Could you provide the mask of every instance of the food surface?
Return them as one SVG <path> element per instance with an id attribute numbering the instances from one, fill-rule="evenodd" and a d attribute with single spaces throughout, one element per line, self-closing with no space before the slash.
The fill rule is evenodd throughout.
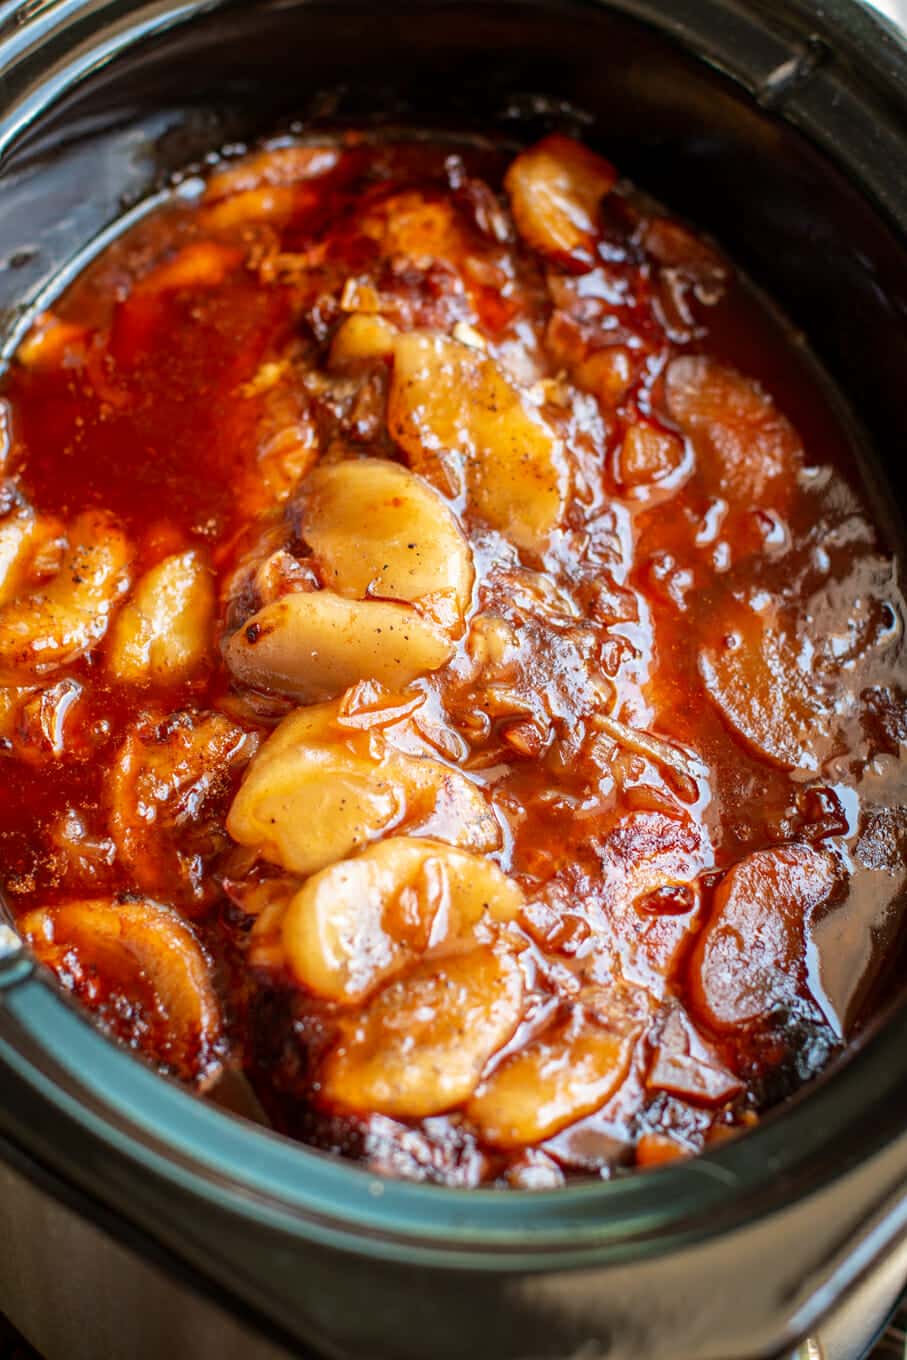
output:
<path id="1" fill-rule="evenodd" d="M 558 133 L 519 153 L 489 142 L 344 134 L 314 142 L 284 137 L 190 179 L 97 257 L 24 337 L 0 389 L 0 860 L 9 906 L 31 948 L 110 1033 L 168 1073 L 292 1136 L 389 1174 L 455 1185 L 557 1186 L 567 1177 L 670 1162 L 743 1130 L 823 1068 L 848 1039 L 893 948 L 907 873 L 907 671 L 898 573 L 861 498 L 850 437 L 802 347 L 712 244 L 627 185 L 603 156 Z"/>

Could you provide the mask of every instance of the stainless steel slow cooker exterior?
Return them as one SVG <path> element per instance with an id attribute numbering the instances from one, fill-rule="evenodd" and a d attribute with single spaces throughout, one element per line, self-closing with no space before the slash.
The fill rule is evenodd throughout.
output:
<path id="1" fill-rule="evenodd" d="M 907 1271 L 907 1010 L 894 999 L 885 1020 L 862 1033 L 848 1059 L 745 1136 L 691 1162 L 637 1176 L 528 1195 L 392 1183 L 288 1142 L 193 1098 L 102 1038 L 25 955 L 13 931 L 0 925 L 0 1224 L 0 1304 L 53 1360 L 317 1354 L 352 1360 L 765 1360 L 786 1354 L 828 1319 L 828 1360 L 856 1360 L 866 1317 L 883 1318 Z M 122 212 L 138 212 L 165 176 L 221 142 L 251 135 L 289 114 L 316 121 L 370 116 L 509 128 L 515 136 L 577 122 L 639 182 L 714 232 L 801 324 L 866 429 L 866 474 L 892 545 L 905 543 L 897 492 L 907 434 L 907 49 L 893 28 L 849 0 L 386 0 L 33 0 L 0 6 L 0 333 L 8 350 L 43 291 L 94 250 Z"/>

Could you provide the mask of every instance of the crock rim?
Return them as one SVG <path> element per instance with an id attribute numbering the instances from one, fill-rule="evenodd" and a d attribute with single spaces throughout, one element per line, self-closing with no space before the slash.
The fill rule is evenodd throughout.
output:
<path id="1" fill-rule="evenodd" d="M 170 1084 L 100 1034 L 40 970 L 31 969 L 13 949 L 0 970 L 0 1062 L 54 1111 L 102 1145 L 115 1146 L 137 1165 L 171 1178 L 190 1194 L 261 1214 L 290 1233 L 301 1231 L 364 1253 L 419 1254 L 439 1264 L 471 1263 L 493 1271 L 542 1269 L 554 1250 L 563 1269 L 664 1251 L 697 1235 L 711 1235 L 822 1186 L 892 1142 L 907 1124 L 907 1006 L 896 1009 L 838 1065 L 767 1116 L 756 1129 L 687 1161 L 636 1175 L 523 1194 L 475 1188 L 461 1190 L 390 1180 L 236 1120 Z M 746 75 L 733 34 L 702 36 L 703 12 L 717 13 L 719 0 L 684 0 L 665 8 L 656 0 L 570 0 L 611 9 L 656 28 L 699 60 L 706 61 L 816 143 L 821 107 L 833 91 L 861 104 L 877 132 L 886 130 L 903 151 L 907 118 L 907 41 L 859 0 L 827 0 L 820 14 L 805 0 L 753 0 L 745 22 L 763 26 L 762 67 Z M 90 7 L 81 0 L 53 0 L 37 6 L 0 7 L 0 99 L 0 159 L 50 102 L 134 44 L 216 10 L 235 8 L 238 0 L 104 0 Z M 907 185 L 893 196 L 883 174 L 886 143 L 877 139 L 872 165 L 866 159 L 866 144 L 830 147 L 823 132 L 818 148 L 855 176 L 866 197 L 901 235 L 907 238 Z M 47 42 L 62 54 L 43 79 L 34 73 L 35 56 Z M 28 1141 L 28 1133 L 7 1110 L 0 1123 L 13 1138 Z M 817 57 L 816 41 L 837 52 L 834 61 Z M 772 26 L 779 13 L 785 16 L 783 37 Z M 167 1139 L 154 1130 L 170 1120 Z M 787 83 L 777 76 L 791 62 Z"/>

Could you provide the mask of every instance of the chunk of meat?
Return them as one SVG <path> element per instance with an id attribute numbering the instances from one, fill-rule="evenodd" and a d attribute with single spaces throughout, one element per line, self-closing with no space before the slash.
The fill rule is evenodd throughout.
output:
<path id="1" fill-rule="evenodd" d="M 427 334 L 411 333 L 397 339 L 388 407 L 388 428 L 415 468 L 444 490 L 456 493 L 466 488 L 478 514 L 522 548 L 541 552 L 563 518 L 570 479 L 562 445 L 549 425 L 494 361 L 471 346 Z"/>
<path id="2" fill-rule="evenodd" d="M 512 1038 L 520 1020 L 523 990 L 522 976 L 518 964 L 508 953 L 485 946 L 461 954 L 417 964 L 411 972 L 386 986 L 355 1019 L 350 1019 L 338 1047 L 329 1055 L 321 1071 L 321 1096 L 326 1102 L 351 1110 L 370 1111 L 402 1118 L 423 1118 L 450 1110 L 464 1103 L 473 1093 L 489 1060 Z"/>
<path id="3" fill-rule="evenodd" d="M 505 183 L 517 228 L 527 244 L 566 268 L 583 271 L 595 264 L 595 247 L 600 235 L 598 212 L 601 201 L 613 188 L 617 178 L 616 170 L 608 161 L 569 137 L 553 133 L 515 158 L 506 174 Z"/>
<path id="4" fill-rule="evenodd" d="M 754 381 L 708 357 L 685 355 L 670 362 L 665 379 L 665 402 L 668 415 L 690 439 L 695 453 L 698 474 L 708 493 L 747 508 L 755 504 L 783 511 L 795 491 L 795 479 L 803 457 L 802 445 L 794 428 L 769 397 Z"/>
<path id="5" fill-rule="evenodd" d="M 679 812 L 675 815 L 653 810 L 627 811 L 618 817 L 598 847 L 605 898 L 623 910 L 645 902 L 651 894 L 667 885 L 676 885 L 691 882 L 706 864 L 709 851 L 707 836 L 695 818 Z"/>
<path id="6" fill-rule="evenodd" d="M 358 858 L 342 861 L 313 876 L 290 902 L 283 919 L 282 938 L 288 966 L 297 982 L 321 996 L 344 1005 L 362 1001 L 380 985 L 421 956 L 473 939 L 481 923 L 504 923 L 515 919 L 523 901 L 517 884 L 486 858 L 424 839 L 393 837 L 368 848 Z"/>
<path id="7" fill-rule="evenodd" d="M 578 1004 L 567 1018 L 556 1023 L 502 1063 L 482 1085 L 467 1108 L 468 1117 L 479 1127 L 483 1141 L 500 1148 L 514 1148 L 538 1143 L 599 1108 L 619 1089 L 628 1072 L 639 1028 L 630 1024 L 610 1023 Z"/>
<path id="8" fill-rule="evenodd" d="M 55 869 L 66 886 L 84 891 L 90 888 L 96 890 L 107 881 L 116 856 L 116 849 L 111 837 L 95 833 L 85 816 L 69 805 L 48 828 L 47 834 L 54 860 Z"/>
<path id="9" fill-rule="evenodd" d="M 833 896 L 841 871 L 832 855 L 801 843 L 755 852 L 732 868 L 716 891 L 713 913 L 694 950 L 690 968 L 691 1001 L 695 1014 L 715 1031 L 732 1033 L 740 1027 L 767 1021 L 807 986 L 806 965 L 807 928 L 811 914 Z"/>
<path id="10" fill-rule="evenodd" d="M 708 1106 L 719 1105 L 739 1095 L 743 1089 L 743 1083 L 729 1071 L 715 1050 L 699 1034 L 681 1008 L 677 1006 L 671 1010 L 662 1030 L 646 1082 L 648 1090 L 664 1091 L 694 1103 Z"/>
<path id="11" fill-rule="evenodd" d="M 622 814 L 600 846 L 601 898 L 606 911 L 606 931 L 613 932 L 614 947 L 626 976 L 645 983 L 655 992 L 660 994 L 699 918 L 700 896 L 694 881 L 709 861 L 710 848 L 707 834 L 696 819 L 687 815 L 668 815 L 657 811 L 641 810 Z M 673 894 L 674 911 L 658 912 L 652 899 L 656 893 Z"/>
<path id="12" fill-rule="evenodd" d="M 259 752 L 232 804 L 226 825 L 231 836 L 241 844 L 256 848 L 263 857 L 295 874 L 309 875 L 345 857 L 391 830 L 425 834 L 468 849 L 485 850 L 498 846 L 501 832 L 482 791 L 463 774 L 434 760 L 414 725 L 406 717 L 383 730 L 344 725 L 338 704 L 326 704 L 298 710 L 285 718 Z"/>
<path id="13" fill-rule="evenodd" d="M 236 488 L 237 503 L 242 505 L 250 521 L 256 512 L 266 515 L 295 492 L 303 478 L 317 461 L 319 451 L 317 431 L 310 403 L 290 354 L 280 359 L 261 362 L 253 377 L 239 389 L 242 396 L 258 405 L 255 459 L 244 460 L 240 480 Z"/>
<path id="14" fill-rule="evenodd" d="M 99 1015 L 116 1035 L 157 1063 L 185 1079 L 197 1081 L 214 1077 L 220 1065 L 221 1015 L 207 957 L 190 930 L 171 909 L 153 901 L 98 898 L 32 910 L 19 921 L 19 930 L 38 958 Z"/>
<path id="15" fill-rule="evenodd" d="M 555 729 L 576 732 L 583 717 L 601 707 L 610 698 L 608 681 L 602 676 L 600 636 L 569 613 L 556 614 L 556 606 L 549 611 L 542 600 L 534 601 L 516 573 L 509 573 L 496 583 L 495 598 L 485 592 L 485 602 L 501 606 L 473 616 L 466 641 L 467 657 L 460 656 L 450 669 L 467 680 L 461 687 L 449 683 L 445 697 L 449 712 L 469 727 L 478 713 L 493 720 L 528 720 L 537 728 L 542 746 L 547 744 Z"/>
<path id="16" fill-rule="evenodd" d="M 216 887 L 205 875 L 210 860 L 229 843 L 222 829 L 223 810 L 234 774 L 251 758 L 257 739 L 220 714 L 183 711 L 160 721 L 139 719 L 129 730 L 108 777 L 106 790 L 110 831 L 120 860 L 140 889 L 165 896 L 186 908 L 204 905 Z"/>

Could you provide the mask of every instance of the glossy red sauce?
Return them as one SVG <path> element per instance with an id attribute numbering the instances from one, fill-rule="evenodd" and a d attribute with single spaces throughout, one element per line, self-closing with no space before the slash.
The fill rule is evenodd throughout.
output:
<path id="1" fill-rule="evenodd" d="M 858 492 L 850 440 L 802 348 L 712 245 L 622 184 L 602 159 L 556 137 L 518 158 L 484 147 L 349 138 L 334 147 L 285 144 L 220 168 L 194 196 L 183 189 L 96 258 L 27 336 L 1 387 L 9 431 L 0 529 L 1 855 L 8 901 L 39 954 L 111 1032 L 161 1066 L 292 1135 L 406 1177 L 530 1186 L 688 1155 L 742 1128 L 820 1069 L 844 1042 L 894 932 L 905 875 L 903 596 Z M 458 544 L 469 589 L 418 596 L 348 586 L 356 554 L 312 545 L 320 503 L 313 472 L 364 458 L 413 469 L 437 500 L 435 545 Z M 327 703 L 324 788 L 339 777 L 333 759 L 386 759 L 397 807 L 351 839 L 318 783 L 291 786 L 277 850 L 239 809 L 255 778 L 297 779 L 256 751 L 282 718 Z M 357 603 L 353 629 L 387 598 L 441 659 L 392 684 L 400 656 L 332 680 L 322 656 L 293 657 L 289 682 L 272 669 L 287 601 L 327 593 Z M 303 924 L 335 909 L 337 879 L 314 899 L 313 877 L 397 838 L 418 837 L 429 864 L 336 930 L 344 965 L 330 971 Z M 182 623 L 166 624 L 167 592 L 150 577 L 165 622 L 154 661 L 124 662 L 146 573 L 187 553 L 192 593 Z M 465 926 L 463 887 L 479 860 L 498 866 L 482 919 Z M 107 557 L 72 558 L 83 513 Z M 527 507 L 513 487 L 535 477 L 541 498 Z M 448 844 L 468 857 L 444 879 Z M 92 572 L 104 580 L 87 604 L 79 593 Z"/>

